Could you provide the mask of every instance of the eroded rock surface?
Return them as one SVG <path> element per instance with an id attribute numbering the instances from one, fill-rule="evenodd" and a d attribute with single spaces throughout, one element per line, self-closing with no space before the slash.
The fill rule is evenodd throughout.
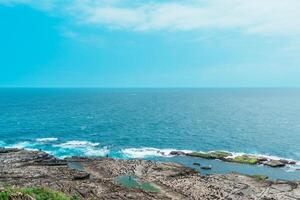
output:
<path id="1" fill-rule="evenodd" d="M 75 157 L 62 160 L 57 159 L 43 152 L 11 149 L 0 149 L 0 188 L 7 185 L 19 187 L 46 187 L 63 192 L 70 195 L 76 195 L 84 199 L 192 199 L 206 200 L 221 199 L 244 200 L 264 199 L 293 200 L 300 199 L 300 187 L 299 182 L 293 182 L 279 181 L 275 182 L 265 181 L 258 181 L 254 178 L 237 174 L 217 175 L 201 176 L 193 170 L 174 163 L 155 163 L 150 161 L 140 160 L 118 160 L 107 158 L 100 158 L 96 159 Z M 117 183 L 115 178 L 122 175 L 133 175 L 141 182 L 150 183 L 161 191 L 159 192 L 151 192 L 134 188 L 130 189 L 122 186 Z"/>

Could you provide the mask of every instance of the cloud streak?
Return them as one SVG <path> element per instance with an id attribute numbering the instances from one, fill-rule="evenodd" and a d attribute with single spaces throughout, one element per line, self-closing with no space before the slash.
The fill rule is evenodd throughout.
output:
<path id="1" fill-rule="evenodd" d="M 273 35 L 296 36 L 300 35 L 300 1 L 298 0 L 202 0 L 192 0 L 180 1 L 176 0 L 162 1 L 157 1 L 116 0 L 77 0 L 73 1 L 43 0 L 0 0 L 0 3 L 13 5 L 18 4 L 28 4 L 38 9 L 42 9 L 54 14 L 70 17 L 77 23 L 95 26 L 102 26 L 115 29 L 123 29 L 131 31 L 200 31 L 204 29 L 230 30 L 239 31 L 248 34 Z"/>

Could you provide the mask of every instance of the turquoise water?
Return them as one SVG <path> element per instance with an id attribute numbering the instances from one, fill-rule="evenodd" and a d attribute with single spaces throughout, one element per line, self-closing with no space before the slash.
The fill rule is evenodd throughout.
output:
<path id="1" fill-rule="evenodd" d="M 160 190 L 152 185 L 152 184 L 145 182 L 147 183 L 142 183 L 138 181 L 136 177 L 128 175 L 126 175 L 122 176 L 116 177 L 115 181 L 119 184 L 124 186 L 128 188 L 134 188 L 141 189 L 146 191 L 155 192 L 159 192 Z"/>
<path id="2" fill-rule="evenodd" d="M 36 149 L 40 149 L 61 157 L 74 155 L 97 156 L 108 156 L 118 158 L 130 158 L 169 159 L 184 163 L 186 158 L 169 158 L 164 156 L 172 149 L 199 151 L 224 150 L 232 152 L 240 152 L 267 155 L 300 160 L 300 89 L 0 89 L 0 146 Z M 292 169 L 284 169 L 295 177 L 300 172 Z"/>

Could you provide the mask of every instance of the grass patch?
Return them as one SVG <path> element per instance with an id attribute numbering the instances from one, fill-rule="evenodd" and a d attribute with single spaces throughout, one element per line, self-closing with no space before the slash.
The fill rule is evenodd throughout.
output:
<path id="1" fill-rule="evenodd" d="M 23 188 L 19 189 L 15 188 L 6 188 L 5 190 L 0 192 L 0 200 L 6 200 L 21 199 L 28 200 L 32 199 L 39 200 L 77 200 L 80 198 L 74 197 L 69 197 L 64 194 L 60 192 L 55 191 L 48 188 Z"/>

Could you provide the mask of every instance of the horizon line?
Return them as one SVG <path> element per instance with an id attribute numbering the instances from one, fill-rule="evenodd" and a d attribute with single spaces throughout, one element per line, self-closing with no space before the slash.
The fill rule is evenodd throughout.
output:
<path id="1" fill-rule="evenodd" d="M 222 87 L 216 86 L 198 86 L 194 87 L 190 86 L 186 86 L 166 87 L 135 87 L 111 87 L 91 86 L 0 86 L 0 89 L 300 89 L 300 86 L 226 86 Z"/>

